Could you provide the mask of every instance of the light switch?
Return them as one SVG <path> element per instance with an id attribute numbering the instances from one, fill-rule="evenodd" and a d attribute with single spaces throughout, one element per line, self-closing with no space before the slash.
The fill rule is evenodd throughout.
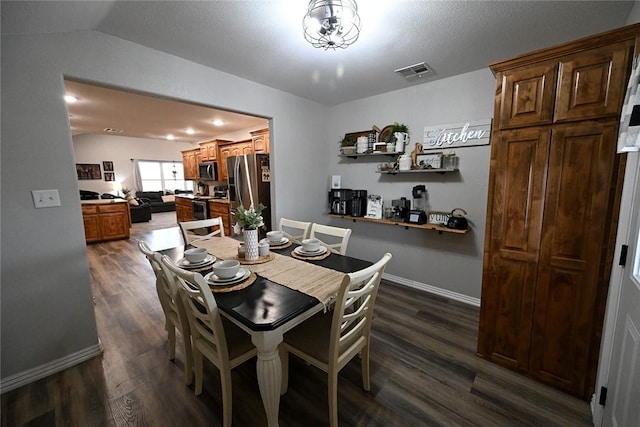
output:
<path id="1" fill-rule="evenodd" d="M 49 190 L 33 190 L 32 195 L 35 207 L 36 208 L 41 208 L 61 206 L 59 194 L 57 189 L 51 189 Z"/>

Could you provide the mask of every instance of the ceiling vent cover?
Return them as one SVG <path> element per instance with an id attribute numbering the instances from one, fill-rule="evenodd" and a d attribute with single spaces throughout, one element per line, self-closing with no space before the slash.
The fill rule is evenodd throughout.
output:
<path id="1" fill-rule="evenodd" d="M 106 133 L 121 133 L 124 131 L 121 129 L 115 128 L 111 128 L 107 127 L 109 128 L 105 128 L 102 130 Z"/>
<path id="2" fill-rule="evenodd" d="M 394 72 L 399 74 L 409 81 L 413 81 L 417 79 L 426 77 L 434 74 L 432 70 L 428 65 L 423 62 L 420 63 L 394 70 L 396 71 Z"/>

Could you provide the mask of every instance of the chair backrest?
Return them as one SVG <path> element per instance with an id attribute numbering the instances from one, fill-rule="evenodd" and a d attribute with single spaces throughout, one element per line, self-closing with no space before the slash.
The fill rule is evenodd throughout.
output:
<path id="1" fill-rule="evenodd" d="M 309 234 L 312 223 L 310 222 L 305 222 L 283 218 L 281 218 L 279 222 L 279 230 L 283 232 L 283 235 L 291 240 L 294 244 L 301 244 L 302 239 L 306 239 Z"/>
<path id="2" fill-rule="evenodd" d="M 163 255 L 161 261 L 167 270 L 168 278 L 178 289 L 186 312 L 189 323 L 194 346 L 198 345 L 201 349 L 204 344 L 209 350 L 208 357 L 217 358 L 219 369 L 229 368 L 229 354 L 221 317 L 215 300 L 209 286 L 200 273 L 184 270 L 177 266 L 168 256 Z"/>
<path id="3" fill-rule="evenodd" d="M 167 270 L 163 265 L 161 261 L 162 254 L 152 251 L 145 242 L 139 240 L 138 246 L 141 251 L 149 261 L 156 277 L 156 289 L 164 314 L 168 321 L 172 321 L 176 326 L 182 322 L 188 322 L 178 294 L 178 288 L 168 279 Z"/>
<path id="4" fill-rule="evenodd" d="M 313 223 L 310 234 L 310 238 L 316 238 L 320 240 L 325 247 L 329 248 L 332 252 L 345 255 L 352 230 L 348 229 L 314 223 Z"/>
<path id="5" fill-rule="evenodd" d="M 371 266 L 356 272 L 345 275 L 335 302 L 331 333 L 329 353 L 329 363 L 339 370 L 345 364 L 364 347 L 368 345 L 373 310 L 380 282 L 387 264 L 392 257 L 391 253 L 386 253 L 380 260 Z"/>
<path id="6" fill-rule="evenodd" d="M 185 244 L 188 244 L 200 240 L 207 240 L 217 235 L 225 237 L 222 217 L 213 218 L 202 220 L 179 222 Z M 203 228 L 207 228 L 209 227 L 214 227 L 215 229 L 211 232 L 205 235 L 195 235 L 187 232 L 191 230 Z"/>

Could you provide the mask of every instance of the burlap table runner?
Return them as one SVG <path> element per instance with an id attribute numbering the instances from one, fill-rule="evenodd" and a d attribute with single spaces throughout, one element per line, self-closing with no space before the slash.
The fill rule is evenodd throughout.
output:
<path id="1" fill-rule="evenodd" d="M 316 298 L 328 307 L 336 296 L 345 274 L 340 272 L 286 256 L 274 253 L 275 257 L 272 261 L 260 264 L 246 264 L 242 266 L 271 281 L 305 293 Z M 238 259 L 237 251 L 238 241 L 228 237 L 215 237 L 211 239 L 193 242 L 194 246 L 206 248 L 210 254 L 214 255 L 220 259 Z"/>

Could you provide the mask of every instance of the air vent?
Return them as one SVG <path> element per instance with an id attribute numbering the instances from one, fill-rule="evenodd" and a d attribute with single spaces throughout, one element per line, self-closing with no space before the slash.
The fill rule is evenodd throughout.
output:
<path id="1" fill-rule="evenodd" d="M 105 128 L 102 130 L 106 133 L 122 133 L 123 131 L 122 129 L 114 128 Z"/>
<path id="2" fill-rule="evenodd" d="M 416 64 L 395 70 L 395 72 L 403 76 L 406 80 L 411 81 L 429 76 L 434 74 L 429 66 L 423 62 Z"/>

